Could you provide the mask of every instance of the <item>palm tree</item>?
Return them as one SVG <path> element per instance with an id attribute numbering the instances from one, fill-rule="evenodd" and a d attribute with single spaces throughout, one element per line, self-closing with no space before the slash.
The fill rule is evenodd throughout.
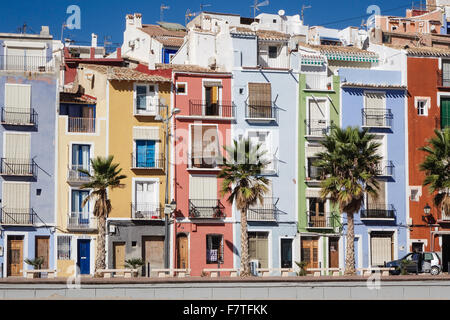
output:
<path id="1" fill-rule="evenodd" d="M 255 145 L 251 145 L 249 139 L 241 139 L 240 141 L 234 140 L 232 146 L 224 148 L 228 155 L 228 159 L 224 158 L 224 163 L 218 177 L 224 179 L 222 183 L 221 192 L 222 196 L 229 194 L 227 201 L 231 204 L 236 203 L 236 207 L 241 213 L 241 269 L 240 276 L 245 277 L 250 276 L 248 246 L 247 219 L 247 214 L 248 208 L 258 202 L 262 203 L 264 194 L 268 191 L 268 179 L 262 176 L 261 173 L 265 166 L 271 162 L 261 159 L 266 151 L 261 150 L 261 144 Z"/>
<path id="2" fill-rule="evenodd" d="M 383 158 L 377 154 L 377 149 L 381 144 L 374 142 L 375 135 L 368 133 L 367 129 L 361 130 L 357 127 L 348 127 L 344 129 L 333 127 L 330 134 L 329 133 L 321 143 L 326 150 L 317 154 L 318 160 L 313 164 L 320 170 L 322 175 L 321 190 L 321 199 L 330 198 L 331 202 L 338 205 L 341 213 L 346 213 L 348 225 L 346 239 L 345 275 L 350 275 L 355 274 L 354 229 L 354 214 L 360 210 L 364 199 L 365 194 L 369 194 L 375 198 L 377 198 L 378 183 L 376 177 L 378 173 L 379 163 Z"/>
<path id="3" fill-rule="evenodd" d="M 81 189 L 92 189 L 92 192 L 84 200 L 82 205 L 84 206 L 90 201 L 95 201 L 93 214 L 98 220 L 98 228 L 97 251 L 95 264 L 96 276 L 97 277 L 101 275 L 96 272 L 100 269 L 105 269 L 106 252 L 105 247 L 106 225 L 106 220 L 112 208 L 107 192 L 108 188 L 114 189 L 114 188 L 123 186 L 120 181 L 127 176 L 119 174 L 122 169 L 118 168 L 119 164 L 112 164 L 113 156 L 108 156 L 107 158 L 99 156 L 91 160 L 93 175 L 87 170 L 83 169 L 79 169 L 80 172 L 88 176 L 89 182 L 82 185 Z"/>
<path id="4" fill-rule="evenodd" d="M 425 172 L 426 176 L 423 182 L 423 186 L 429 186 L 430 193 L 436 193 L 434 197 L 434 203 L 437 207 L 441 207 L 445 214 L 448 215 L 450 210 L 450 196 L 449 192 L 450 184 L 450 128 L 445 128 L 443 131 L 435 130 L 435 136 L 428 141 L 429 144 L 418 149 L 427 153 L 425 160 L 420 165 L 420 170 Z"/>

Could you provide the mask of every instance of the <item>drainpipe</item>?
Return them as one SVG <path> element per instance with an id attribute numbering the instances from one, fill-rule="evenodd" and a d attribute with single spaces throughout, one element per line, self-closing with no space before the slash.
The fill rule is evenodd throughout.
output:
<path id="1" fill-rule="evenodd" d="M 169 205 L 168 187 L 169 183 L 169 136 L 168 128 L 169 124 L 169 105 L 167 105 L 166 112 L 166 119 L 164 120 L 165 128 L 165 168 L 166 172 L 165 177 L 165 205 L 164 209 L 165 223 L 165 235 L 164 242 L 165 250 L 164 267 L 169 268 L 169 239 L 169 214 L 167 210 L 167 206 Z M 173 86 L 173 84 L 170 85 Z"/>

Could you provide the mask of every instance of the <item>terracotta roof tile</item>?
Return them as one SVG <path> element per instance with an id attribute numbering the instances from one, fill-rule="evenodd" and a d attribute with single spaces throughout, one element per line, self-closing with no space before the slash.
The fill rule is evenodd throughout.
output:
<path id="1" fill-rule="evenodd" d="M 450 55 L 450 48 L 446 49 L 447 48 L 427 47 L 418 47 L 407 45 L 409 46 L 407 46 L 406 46 L 384 45 L 386 46 L 395 49 L 402 50 L 406 50 L 408 55 L 420 56 L 424 56 L 445 57 L 449 57 Z"/>
<path id="2" fill-rule="evenodd" d="M 176 30 L 169 30 L 162 27 L 158 25 L 145 25 L 139 30 L 141 30 L 160 42 L 164 45 L 171 46 L 176 46 L 178 47 L 182 45 L 184 40 L 184 36 L 188 33 L 186 31 Z"/>
<path id="3" fill-rule="evenodd" d="M 175 71 L 197 72 L 208 73 L 225 73 L 223 72 L 222 72 L 203 67 L 197 65 L 181 64 L 163 64 L 157 63 L 155 65 L 157 69 L 172 69 Z"/>
<path id="4" fill-rule="evenodd" d="M 88 95 L 77 93 L 61 92 L 60 95 L 60 103 L 69 103 L 90 104 L 95 104 L 97 100 L 96 98 Z"/>
<path id="5" fill-rule="evenodd" d="M 377 53 L 357 48 L 358 47 L 346 46 L 341 46 L 323 45 L 319 45 L 301 44 L 301 46 L 317 50 L 324 54 L 345 53 L 349 54 L 362 55 L 373 56 L 377 56 Z"/>
<path id="6" fill-rule="evenodd" d="M 171 80 L 167 78 L 157 75 L 151 75 L 134 70 L 129 68 L 123 67 L 114 67 L 99 65 L 80 64 L 79 66 L 83 68 L 90 69 L 101 73 L 107 75 L 107 80 L 135 80 L 151 82 L 170 82 Z"/>

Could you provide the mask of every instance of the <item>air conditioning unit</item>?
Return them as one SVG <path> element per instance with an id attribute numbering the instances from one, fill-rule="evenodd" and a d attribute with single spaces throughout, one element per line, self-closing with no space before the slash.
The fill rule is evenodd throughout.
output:
<path id="1" fill-rule="evenodd" d="M 249 262 L 250 266 L 250 273 L 255 276 L 259 275 L 257 270 L 259 267 L 259 260 L 254 259 Z"/>
<path id="2" fill-rule="evenodd" d="M 110 225 L 109 228 L 109 232 L 111 233 L 115 233 L 116 231 L 116 226 L 114 225 Z"/>

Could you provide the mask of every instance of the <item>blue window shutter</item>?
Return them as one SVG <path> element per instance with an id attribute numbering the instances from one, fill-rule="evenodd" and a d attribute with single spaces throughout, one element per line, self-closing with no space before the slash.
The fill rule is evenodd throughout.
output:
<path id="1" fill-rule="evenodd" d="M 155 167 L 155 141 L 150 140 L 146 142 L 148 143 L 147 144 L 146 156 L 147 162 L 146 160 L 147 166 L 148 167 Z"/>

